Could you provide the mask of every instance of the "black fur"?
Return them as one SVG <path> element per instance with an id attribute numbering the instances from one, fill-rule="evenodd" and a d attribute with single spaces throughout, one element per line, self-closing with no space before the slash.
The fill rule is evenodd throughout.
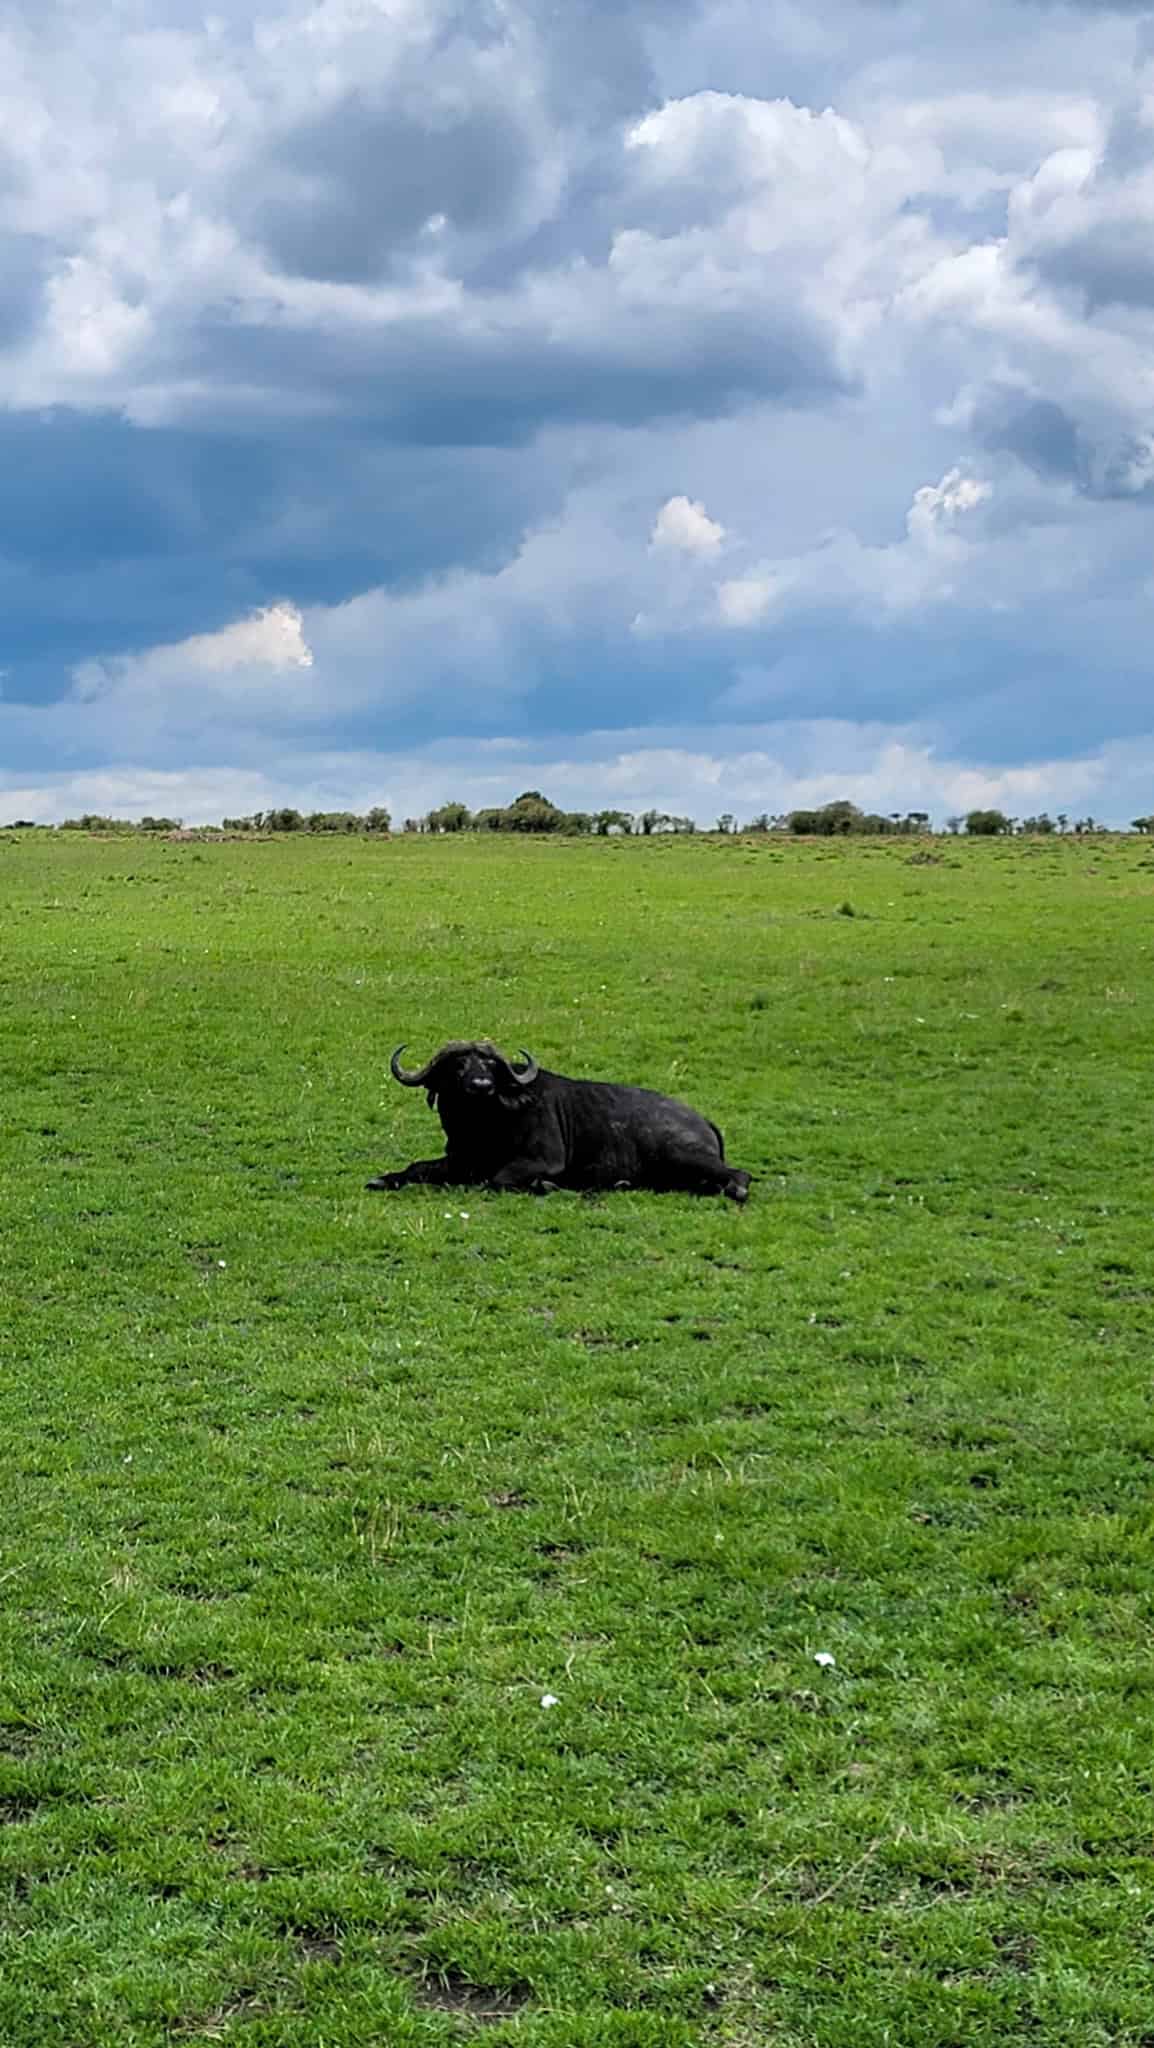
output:
<path id="1" fill-rule="evenodd" d="M 726 1195 L 740 1203 L 747 1199 L 751 1175 L 726 1163 L 722 1136 L 717 1127 L 682 1102 L 643 1088 L 572 1079 L 539 1068 L 527 1083 L 490 1043 L 483 1041 L 448 1046 L 420 1073 L 430 1107 L 436 1106 L 447 1139 L 444 1159 L 420 1161 L 369 1182 L 370 1188 L 393 1190 L 410 1184 L 473 1185 L 541 1193 L 559 1188 L 601 1190 L 625 1187 Z"/>

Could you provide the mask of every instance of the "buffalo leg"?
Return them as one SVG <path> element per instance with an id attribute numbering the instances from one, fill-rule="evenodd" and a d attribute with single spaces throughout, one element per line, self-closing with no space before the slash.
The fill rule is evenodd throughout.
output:
<path id="1" fill-rule="evenodd" d="M 748 1199 L 751 1176 L 748 1171 L 734 1167 L 722 1160 L 685 1162 L 684 1178 L 679 1178 L 677 1185 L 690 1192 L 705 1194 L 722 1194 L 740 1204 Z"/>
<path id="2" fill-rule="evenodd" d="M 493 1175 L 490 1185 L 497 1191 L 526 1192 L 544 1194 L 559 1191 L 559 1176 L 562 1170 L 555 1162 L 523 1160 L 512 1162 Z"/>
<path id="3" fill-rule="evenodd" d="M 367 1189 L 393 1191 L 408 1185 L 424 1184 L 437 1186 L 461 1184 L 460 1169 L 452 1166 L 447 1158 L 436 1160 L 418 1161 L 399 1171 L 383 1173 L 366 1184 Z"/>

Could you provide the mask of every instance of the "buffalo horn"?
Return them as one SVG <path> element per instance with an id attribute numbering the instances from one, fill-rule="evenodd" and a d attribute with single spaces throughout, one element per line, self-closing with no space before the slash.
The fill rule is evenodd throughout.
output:
<path id="1" fill-rule="evenodd" d="M 423 1083 L 439 1055 L 428 1061 L 422 1068 L 409 1072 L 402 1068 L 399 1063 L 401 1053 L 406 1049 L 403 1043 L 393 1051 L 390 1063 L 392 1075 L 400 1084 L 410 1087 L 416 1087 Z"/>

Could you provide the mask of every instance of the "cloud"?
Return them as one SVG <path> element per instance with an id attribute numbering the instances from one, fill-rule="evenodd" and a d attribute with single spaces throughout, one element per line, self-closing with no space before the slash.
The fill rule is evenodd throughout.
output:
<path id="1" fill-rule="evenodd" d="M 1108 749 L 1145 728 L 1151 583 L 1154 48 L 1135 8 L 837 1 L 819 17 L 793 0 L 600 0 L 577 20 L 540 0 L 395 0 L 223 1 L 207 16 L 184 0 L 110 0 L 98 18 L 51 1 L 0 24 L 0 599 L 5 623 L 2 743 L 19 772 L 98 774 L 132 758 L 151 775 L 264 774 L 306 746 L 328 762 L 411 761 L 433 732 L 456 733 L 464 750 L 511 731 L 572 761 L 581 736 L 619 725 L 621 762 L 671 751 L 643 737 L 673 725 L 699 736 L 672 753 L 721 760 L 701 736 L 724 721 L 929 731 L 936 758 L 1000 774 L 1037 759 L 1118 762 Z"/>
<path id="2" fill-rule="evenodd" d="M 738 628 L 760 624 L 778 601 L 785 599 L 797 583 L 797 572 L 791 564 L 773 568 L 762 568 L 742 577 L 724 580 L 717 588 L 718 611 L 724 624 Z"/>
<path id="3" fill-rule="evenodd" d="M 718 613 L 727 627 L 750 628 L 787 609 L 836 604 L 886 613 L 921 608 L 957 597 L 957 576 L 967 573 L 974 545 L 966 530 L 968 516 L 993 497 L 993 484 L 954 467 L 937 483 L 918 487 L 907 514 L 905 540 L 867 548 L 850 532 L 834 531 L 809 553 L 773 563 L 762 563 L 745 575 L 720 582 L 716 595 Z"/>
<path id="4" fill-rule="evenodd" d="M 184 642 L 153 648 L 143 655 L 82 664 L 74 673 L 75 693 L 83 701 L 113 698 L 125 692 L 135 693 L 154 686 L 183 688 L 205 684 L 208 678 L 248 676 L 255 671 L 268 670 L 278 677 L 293 669 L 312 669 L 314 657 L 304 638 L 301 613 L 291 604 L 282 603 L 261 610 L 214 633 L 189 637 Z"/>
<path id="5" fill-rule="evenodd" d="M 987 480 L 966 475 L 956 466 L 935 485 L 924 485 L 918 489 L 907 517 L 907 526 L 910 537 L 928 550 L 952 548 L 959 537 L 964 517 L 993 496 L 993 485 Z"/>
<path id="6" fill-rule="evenodd" d="M 669 498 L 660 509 L 651 535 L 651 545 L 702 556 L 716 555 L 725 537 L 725 527 L 708 516 L 703 505 L 682 495 Z"/>
<path id="7" fill-rule="evenodd" d="M 210 764 L 198 769 L 160 772 L 125 762 L 97 770 L 54 770 L 34 779 L 0 774 L 0 817 L 54 823 L 88 812 L 127 818 L 163 814 L 194 825 L 289 805 L 304 811 L 384 805 L 393 811 L 395 827 L 452 796 L 475 809 L 508 802 L 521 786 L 540 787 L 566 808 L 645 810 L 692 816 L 708 828 L 726 811 L 745 821 L 764 812 L 774 815 L 846 797 L 870 811 L 926 810 L 939 822 L 972 808 L 996 806 L 1018 816 L 1040 811 L 1093 814 L 1122 823 L 1147 808 L 1154 765 L 1154 735 L 1071 760 L 1036 756 L 1010 767 L 949 757 L 910 729 L 804 720 L 769 727 L 589 734 L 576 751 L 499 736 L 482 747 L 449 738 L 421 751 L 280 755 L 260 770 Z"/>

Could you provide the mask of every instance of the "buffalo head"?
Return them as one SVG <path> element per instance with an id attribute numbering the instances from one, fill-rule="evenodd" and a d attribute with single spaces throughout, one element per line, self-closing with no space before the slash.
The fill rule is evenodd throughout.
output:
<path id="1" fill-rule="evenodd" d="M 516 1099 L 518 1091 L 527 1087 L 537 1076 L 538 1066 L 530 1054 L 522 1049 L 523 1066 L 514 1066 L 488 1041 L 452 1041 L 445 1045 L 421 1068 L 409 1072 L 400 1066 L 400 1057 L 405 1045 L 398 1046 L 391 1057 L 391 1071 L 400 1084 L 411 1087 L 425 1086 L 430 1108 L 442 1094 L 478 1104 L 490 1101 Z"/>

